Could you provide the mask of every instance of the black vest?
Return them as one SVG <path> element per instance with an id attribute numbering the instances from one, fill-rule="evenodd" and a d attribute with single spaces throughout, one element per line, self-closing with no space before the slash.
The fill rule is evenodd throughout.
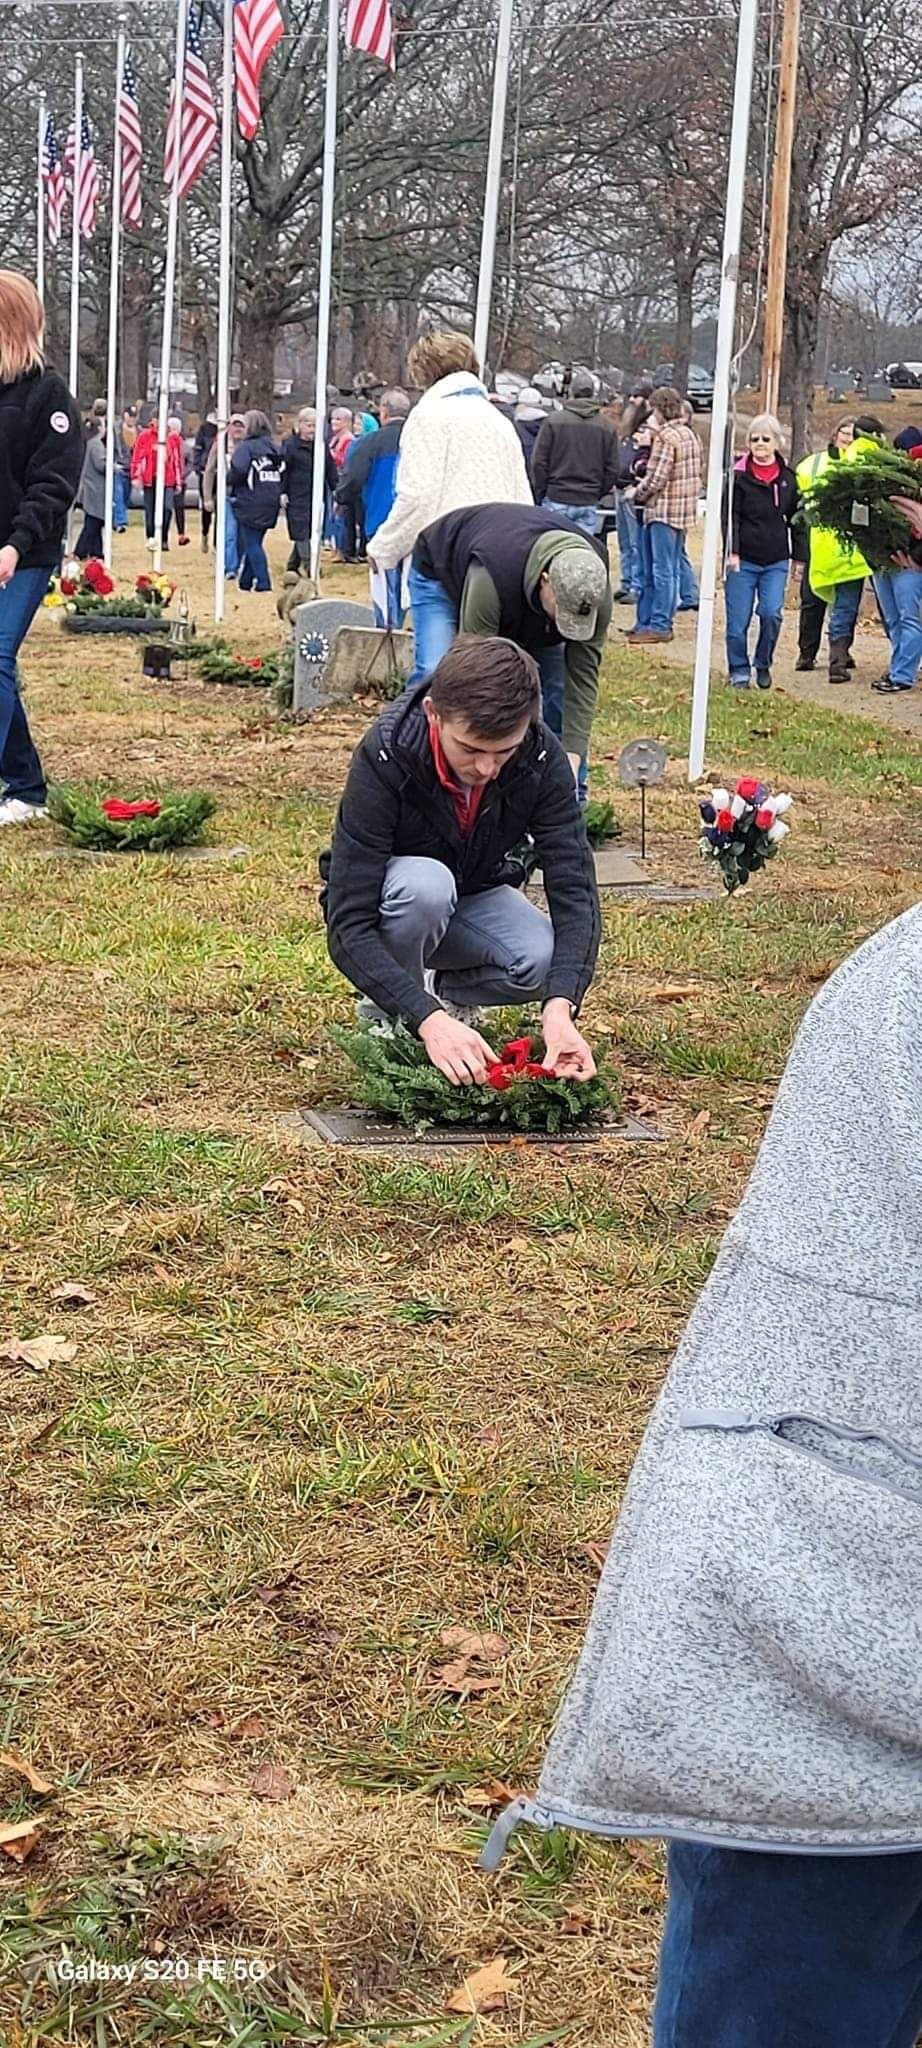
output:
<path id="1" fill-rule="evenodd" d="M 492 504 L 453 511 L 428 526 L 419 537 L 414 552 L 414 566 L 420 574 L 439 582 L 460 609 L 466 576 L 472 566 L 481 566 L 488 572 L 499 594 L 501 612 L 498 633 L 530 651 L 561 641 L 555 625 L 539 604 L 530 602 L 525 589 L 525 566 L 536 540 L 545 533 L 564 532 L 583 545 L 593 548 L 608 569 L 607 551 L 603 542 L 584 534 L 568 520 L 541 507 L 512 504 Z"/>

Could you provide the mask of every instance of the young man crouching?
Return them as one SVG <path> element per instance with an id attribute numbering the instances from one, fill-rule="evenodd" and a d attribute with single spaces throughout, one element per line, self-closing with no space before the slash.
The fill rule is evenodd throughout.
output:
<path id="1" fill-rule="evenodd" d="M 416 1030 L 436 1068 L 457 1084 L 481 1083 L 495 1052 L 465 1013 L 480 1006 L 540 1002 L 547 1064 L 562 1076 L 588 1080 L 595 1070 L 592 1054 L 574 1021 L 594 971 L 601 931 L 594 870 L 567 755 L 541 720 L 540 680 L 534 659 L 508 639 L 460 636 L 428 677 L 387 709 L 364 737 L 353 758 L 336 822 L 332 851 L 322 864 L 327 881 L 325 900 L 330 957 L 373 1009 Z M 508 856 L 527 833 L 534 839 L 550 915 L 543 913 L 506 879 L 520 872 Z"/>

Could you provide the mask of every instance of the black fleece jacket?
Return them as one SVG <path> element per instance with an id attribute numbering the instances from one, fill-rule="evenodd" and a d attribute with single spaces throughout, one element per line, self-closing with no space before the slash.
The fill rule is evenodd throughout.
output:
<path id="1" fill-rule="evenodd" d="M 379 909 L 388 861 L 401 854 L 440 860 L 455 876 L 462 898 L 509 880 L 508 852 L 529 832 L 533 836 L 554 930 L 554 954 L 543 999 L 564 997 L 578 1007 L 591 981 L 599 948 L 600 916 L 592 859 L 568 761 L 559 741 L 540 722 L 531 729 L 519 751 L 485 792 L 470 838 L 462 838 L 451 798 L 436 776 L 423 701 L 429 685 L 425 681 L 405 694 L 376 721 L 354 754 L 337 818 L 331 853 L 321 858 L 329 950 L 333 961 L 350 982 L 391 1017 L 403 1017 L 414 1029 L 441 1006 L 389 954 L 379 935 Z"/>
<path id="2" fill-rule="evenodd" d="M 799 504 L 799 490 L 795 474 L 785 463 L 781 464 L 779 477 L 770 485 L 753 475 L 748 455 L 742 464 L 735 464 L 731 477 L 732 511 L 729 552 L 739 556 L 740 560 L 764 567 L 790 558 L 803 562 L 807 556 L 807 537 L 803 528 L 794 522 Z M 725 533 L 727 494 L 725 489 L 723 518 Z"/>
<path id="3" fill-rule="evenodd" d="M 21 569 L 56 565 L 69 512 L 78 488 L 84 456 L 83 432 L 79 413 L 63 379 L 53 370 L 37 369 L 0 388 L 0 547 L 11 545 L 18 550 Z"/>

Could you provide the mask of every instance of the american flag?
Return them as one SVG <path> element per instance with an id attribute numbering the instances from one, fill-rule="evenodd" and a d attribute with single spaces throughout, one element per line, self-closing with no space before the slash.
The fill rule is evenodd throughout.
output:
<path id="1" fill-rule="evenodd" d="M 190 14 L 188 21 L 181 118 L 179 124 L 179 197 L 184 198 L 202 172 L 215 144 L 218 126 L 213 95 L 205 64 L 199 27 Z M 177 132 L 175 80 L 171 92 L 167 131 L 164 175 L 167 185 L 171 188 L 176 167 Z"/>
<path id="2" fill-rule="evenodd" d="M 47 224 L 49 245 L 53 247 L 59 244 L 66 189 L 64 174 L 53 120 L 49 115 L 45 131 L 42 162 L 42 176 L 47 196 Z"/>
<path id="3" fill-rule="evenodd" d="M 82 115 L 79 189 L 75 201 L 81 236 L 87 240 L 92 239 L 100 195 L 100 180 L 98 167 L 95 158 L 91 127 L 86 112 Z M 73 177 L 75 166 L 75 130 L 72 122 L 65 147 L 64 166 L 68 174 L 68 190 L 73 192 Z"/>
<path id="4" fill-rule="evenodd" d="M 142 163 L 142 149 L 137 81 L 130 54 L 126 53 L 124 64 L 121 95 L 118 110 L 118 133 L 121 145 L 122 175 L 122 217 L 126 224 L 136 229 L 142 226 L 141 190 L 140 179 Z"/>
<path id="5" fill-rule="evenodd" d="M 260 118 L 259 88 L 262 71 L 269 56 L 285 32 L 284 21 L 277 0 L 234 0 L 234 48 L 238 121 L 241 134 L 250 141 L 256 134 Z"/>
<path id="6" fill-rule="evenodd" d="M 346 31 L 347 46 L 364 51 L 380 59 L 395 70 L 395 51 L 393 21 L 389 0 L 348 0 Z"/>

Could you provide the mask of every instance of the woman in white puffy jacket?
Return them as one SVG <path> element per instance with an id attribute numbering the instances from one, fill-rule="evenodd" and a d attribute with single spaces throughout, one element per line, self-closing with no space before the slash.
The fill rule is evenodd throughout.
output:
<path id="1" fill-rule="evenodd" d="M 395 500 L 388 518 L 374 535 L 374 565 L 383 570 L 395 568 L 411 554 L 422 530 L 442 515 L 472 505 L 502 502 L 529 504 L 533 502 L 521 445 L 513 426 L 489 400 L 471 340 L 458 332 L 423 335 L 408 354 L 408 376 L 424 394 L 408 418 L 401 439 Z M 442 586 L 420 576 L 411 565 L 408 578 L 415 638 L 412 682 L 428 675 L 456 636 L 458 620 Z"/>

